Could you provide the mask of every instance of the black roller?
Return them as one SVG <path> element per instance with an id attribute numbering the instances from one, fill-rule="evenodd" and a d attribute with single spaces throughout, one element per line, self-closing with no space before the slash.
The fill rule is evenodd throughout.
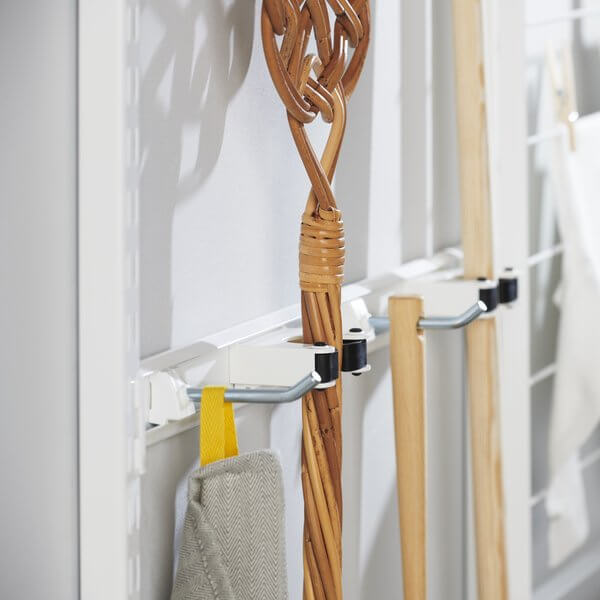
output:
<path id="1" fill-rule="evenodd" d="M 339 372 L 339 362 L 338 351 L 334 350 L 333 352 L 323 353 L 315 353 L 315 369 L 321 378 L 321 383 L 328 383 L 338 378 Z M 314 346 L 324 346 L 325 344 L 318 341 Z"/>
<path id="2" fill-rule="evenodd" d="M 499 300 L 502 304 L 515 302 L 518 297 L 518 278 L 514 277 L 508 278 L 499 278 Z"/>
<path id="3" fill-rule="evenodd" d="M 367 364 L 367 341 L 364 339 L 343 339 L 343 346 L 342 371 L 347 372 L 352 372 L 362 370 Z"/>
<path id="4" fill-rule="evenodd" d="M 487 312 L 491 312 L 498 306 L 499 302 L 499 290 L 498 285 L 494 287 L 486 288 L 479 288 L 479 300 L 484 302 L 487 308 Z"/>

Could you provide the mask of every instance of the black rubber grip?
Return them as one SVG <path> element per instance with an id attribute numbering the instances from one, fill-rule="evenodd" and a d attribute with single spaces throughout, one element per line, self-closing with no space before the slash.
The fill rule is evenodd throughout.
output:
<path id="1" fill-rule="evenodd" d="M 487 312 L 493 311 L 498 305 L 499 301 L 499 290 L 498 286 L 490 288 L 480 288 L 479 293 L 479 300 L 483 301 L 487 308 Z"/>
<path id="2" fill-rule="evenodd" d="M 363 368 L 367 365 L 367 343 L 366 339 L 343 339 L 342 371 L 347 372 L 357 371 Z"/>
<path id="3" fill-rule="evenodd" d="M 514 302 L 518 299 L 518 280 L 515 276 L 511 278 L 499 278 L 499 300 L 502 304 Z"/>
<path id="4" fill-rule="evenodd" d="M 339 363 L 338 352 L 336 349 L 334 352 L 326 353 L 315 353 L 315 369 L 321 378 L 321 383 L 328 383 L 337 379 L 339 375 Z"/>

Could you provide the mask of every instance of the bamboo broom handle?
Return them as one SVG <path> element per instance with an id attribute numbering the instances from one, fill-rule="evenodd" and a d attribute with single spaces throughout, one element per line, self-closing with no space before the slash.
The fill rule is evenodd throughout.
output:
<path id="1" fill-rule="evenodd" d="M 474 497 L 478 592 L 478 600 L 504 600 L 508 597 L 504 532 L 503 491 L 498 409 L 498 377 L 495 317 L 473 322 L 466 331 L 473 487 Z M 464 255 L 464 274 L 466 278 L 494 277 L 492 211 L 489 178 L 487 121 L 485 97 L 485 75 L 483 51 L 481 0 L 453 0 L 458 137 L 460 153 L 460 183 L 462 214 L 462 232 Z"/>
<path id="2" fill-rule="evenodd" d="M 397 488 L 402 554 L 404 598 L 408 600 L 426 600 L 426 424 L 424 355 L 425 345 L 423 333 L 417 329 L 417 324 L 423 313 L 423 300 L 419 297 L 390 297 L 388 311 L 390 322 L 390 353 L 393 384 L 393 393 L 397 474 Z"/>

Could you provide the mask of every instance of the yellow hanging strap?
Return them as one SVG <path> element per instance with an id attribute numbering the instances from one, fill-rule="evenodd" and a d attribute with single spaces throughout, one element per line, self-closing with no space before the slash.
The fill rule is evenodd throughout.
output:
<path id="1" fill-rule="evenodd" d="M 220 460 L 237 455 L 238 451 L 237 437 L 234 416 L 233 405 L 225 400 L 225 387 L 205 387 L 202 391 L 200 417 L 200 462 L 201 466 Z"/>

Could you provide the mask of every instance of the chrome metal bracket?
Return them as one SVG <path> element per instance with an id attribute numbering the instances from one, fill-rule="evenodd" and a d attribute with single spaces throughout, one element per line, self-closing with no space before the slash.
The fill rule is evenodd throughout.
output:
<path id="1" fill-rule="evenodd" d="M 441 330 L 463 328 L 475 320 L 486 312 L 486 305 L 481 301 L 477 301 L 474 305 L 469 308 L 463 313 L 456 316 L 445 316 L 423 317 L 415 324 L 418 329 Z M 385 332 L 390 330 L 390 321 L 389 317 L 371 317 L 370 322 L 377 332 Z"/>

